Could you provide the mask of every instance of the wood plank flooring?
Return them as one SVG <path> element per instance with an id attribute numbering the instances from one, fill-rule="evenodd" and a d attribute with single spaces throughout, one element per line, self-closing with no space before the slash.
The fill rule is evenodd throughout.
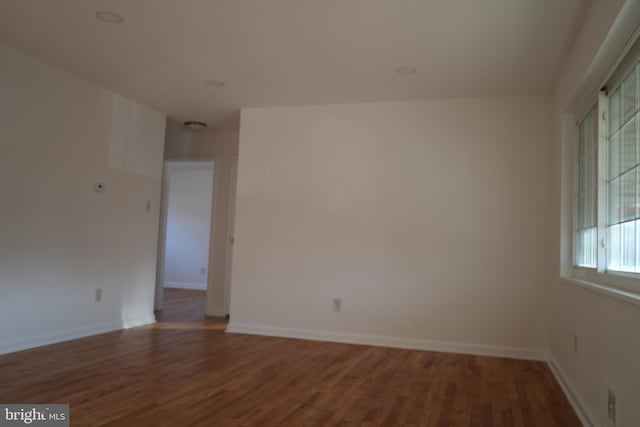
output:
<path id="1" fill-rule="evenodd" d="M 579 421 L 545 363 L 519 360 L 231 334 L 224 333 L 225 319 L 204 317 L 204 292 L 167 289 L 165 310 L 156 325 L 115 332 L 7 355 L 0 357 L 0 403 L 70 403 L 72 426 L 385 426 L 514 426 L 565 427 L 580 426 Z"/>

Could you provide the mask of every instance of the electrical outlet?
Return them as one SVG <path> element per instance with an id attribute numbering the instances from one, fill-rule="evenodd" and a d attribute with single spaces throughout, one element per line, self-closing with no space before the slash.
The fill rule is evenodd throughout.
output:
<path id="1" fill-rule="evenodd" d="M 201 269 L 201 274 L 204 275 L 206 274 L 206 269 L 207 268 L 203 267 Z"/>
<path id="2" fill-rule="evenodd" d="M 579 338 L 577 333 L 574 333 L 573 338 L 573 350 L 575 355 L 578 356 L 579 350 Z"/>
<path id="3" fill-rule="evenodd" d="M 620 395 L 619 391 L 615 385 L 606 377 L 602 377 L 600 385 L 599 400 L 601 409 L 600 413 L 602 421 L 604 421 L 603 426 L 613 427 L 616 425 L 618 416 L 618 410 L 617 399 Z"/>
<path id="4" fill-rule="evenodd" d="M 95 292 L 95 300 L 96 302 L 100 302 L 102 299 L 102 289 L 98 288 Z"/>
<path id="5" fill-rule="evenodd" d="M 614 392 L 610 389 L 606 390 L 608 391 L 607 411 L 608 418 L 614 426 L 616 423 L 616 396 Z"/>
<path id="6" fill-rule="evenodd" d="M 341 299 L 337 298 L 334 298 L 333 301 L 332 307 L 334 312 L 340 312 L 341 310 Z"/>

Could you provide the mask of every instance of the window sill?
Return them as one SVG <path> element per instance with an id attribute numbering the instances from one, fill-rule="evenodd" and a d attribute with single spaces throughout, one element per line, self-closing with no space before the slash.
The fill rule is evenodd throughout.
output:
<path id="1" fill-rule="evenodd" d="M 607 286 L 568 276 L 561 276 L 561 280 L 565 283 L 584 288 L 591 291 L 619 300 L 627 302 L 640 307 L 640 294 Z"/>

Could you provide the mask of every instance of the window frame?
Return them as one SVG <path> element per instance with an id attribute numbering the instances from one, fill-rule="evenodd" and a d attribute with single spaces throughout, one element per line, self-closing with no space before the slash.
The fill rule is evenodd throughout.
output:
<path id="1" fill-rule="evenodd" d="M 572 264 L 574 268 L 577 267 L 592 270 L 598 268 L 599 253 L 596 249 L 596 267 L 587 266 L 578 264 L 578 250 L 579 232 L 588 229 L 580 225 L 580 199 L 581 193 L 587 194 L 588 190 L 580 192 L 580 170 L 579 166 L 581 158 L 580 152 L 581 126 L 595 109 L 595 120 L 599 119 L 599 100 L 595 103 L 591 105 L 576 123 L 576 140 L 574 145 L 572 182 L 573 198 L 572 202 L 573 210 L 573 229 Z M 596 248 L 599 248 L 600 236 L 599 222 L 600 214 L 599 209 L 600 203 L 599 196 L 601 192 L 600 189 L 598 172 L 599 168 L 598 160 L 600 157 L 599 131 L 600 127 L 598 125 L 597 130 L 598 135 L 592 135 L 594 147 L 593 149 L 597 156 L 594 163 L 595 169 L 592 173 L 595 175 L 596 182 L 594 187 L 595 193 L 596 212 L 595 225 L 589 228 L 596 227 Z M 583 179 L 583 186 L 586 186 L 586 179 Z"/>
<path id="2" fill-rule="evenodd" d="M 579 284 L 599 287 L 628 297 L 630 295 L 633 299 L 640 300 L 640 273 L 611 270 L 607 269 L 607 251 L 610 247 L 608 228 L 609 196 L 609 130 L 609 94 L 606 88 L 611 88 L 610 93 L 615 92 L 622 84 L 625 78 L 636 65 L 640 66 L 640 50 L 634 48 L 615 69 L 604 88 L 599 92 L 597 98 L 588 103 L 586 109 L 575 123 L 575 131 L 572 155 L 571 191 L 572 197 L 572 217 L 571 278 L 567 278 Z M 577 265 L 578 211 L 578 177 L 579 153 L 578 149 L 579 139 L 579 126 L 593 110 L 596 107 L 597 133 L 597 139 L 593 142 L 597 144 L 596 174 L 597 178 L 596 189 L 596 214 L 597 232 L 596 267 L 581 266 Z M 640 88 L 636 87 L 636 102 L 640 103 Z M 635 113 L 640 121 L 640 110 Z M 635 84 L 640 86 L 640 78 Z M 636 194 L 640 193 L 636 187 Z M 640 45 L 640 40 L 635 44 Z M 635 136 L 640 139 L 640 134 Z M 640 246 L 637 241 L 635 245 Z"/>

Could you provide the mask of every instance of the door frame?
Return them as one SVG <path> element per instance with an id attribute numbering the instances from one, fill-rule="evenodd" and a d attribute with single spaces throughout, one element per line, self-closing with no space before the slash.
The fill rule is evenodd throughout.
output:
<path id="1" fill-rule="evenodd" d="M 213 179 L 211 197 L 210 229 L 209 238 L 206 281 L 206 295 L 208 296 L 211 283 L 211 272 L 213 256 L 214 230 L 214 211 L 216 199 L 216 156 L 199 156 L 197 157 L 191 157 L 164 159 L 163 164 L 161 199 L 161 205 L 158 238 L 158 247 L 156 265 L 156 278 L 154 300 L 154 311 L 161 311 L 163 307 L 164 283 L 164 272 L 166 252 L 167 222 L 169 199 L 169 163 L 174 162 L 212 162 L 213 166 Z"/>
<path id="2" fill-rule="evenodd" d="M 231 160 L 229 175 L 228 213 L 227 222 L 227 245 L 225 265 L 224 286 L 224 306 L 226 315 L 229 316 L 230 312 L 230 296 L 232 273 L 233 254 L 235 242 L 235 211 L 237 191 L 238 157 L 233 157 Z"/>

